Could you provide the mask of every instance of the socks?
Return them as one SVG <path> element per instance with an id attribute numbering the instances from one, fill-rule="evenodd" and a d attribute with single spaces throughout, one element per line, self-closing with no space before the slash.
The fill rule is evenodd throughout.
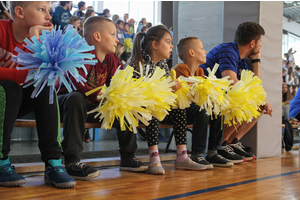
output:
<path id="1" fill-rule="evenodd" d="M 158 150 L 149 150 L 150 158 L 150 163 L 156 162 L 160 162 L 160 159 Z"/>
<path id="2" fill-rule="evenodd" d="M 179 162 L 184 162 L 188 157 L 186 148 L 182 149 L 177 149 L 177 156 L 176 161 Z"/>
<path id="3" fill-rule="evenodd" d="M 8 164 L 10 164 L 10 161 L 8 156 L 5 160 L 1 159 L 0 160 L 0 166 Z"/>

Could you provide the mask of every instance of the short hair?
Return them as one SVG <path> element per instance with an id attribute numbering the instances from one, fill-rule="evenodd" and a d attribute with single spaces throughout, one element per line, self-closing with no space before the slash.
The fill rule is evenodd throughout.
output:
<path id="1" fill-rule="evenodd" d="M 84 7 L 85 3 L 84 1 L 80 1 L 78 4 L 78 9 L 81 9 L 79 8 Z"/>
<path id="2" fill-rule="evenodd" d="M 193 49 L 194 47 L 194 40 L 200 40 L 196 37 L 187 37 L 185 38 L 184 38 L 178 41 L 177 45 L 176 46 L 176 50 L 179 57 L 182 61 L 186 62 L 186 57 L 188 54 L 189 49 Z"/>
<path id="3" fill-rule="evenodd" d="M 12 20 L 15 15 L 15 8 L 18 6 L 22 7 L 23 8 L 24 8 L 31 4 L 32 3 L 34 2 L 32 1 L 9 1 L 9 11 L 11 15 L 12 18 Z"/>
<path id="4" fill-rule="evenodd" d="M 129 16 L 129 14 L 127 13 L 123 14 L 126 15 L 128 18 Z"/>
<path id="5" fill-rule="evenodd" d="M 118 19 L 115 21 L 115 25 L 118 25 L 122 23 L 124 24 L 124 21 L 120 19 Z"/>
<path id="6" fill-rule="evenodd" d="M 148 28 L 147 26 L 142 26 L 141 31 L 142 32 L 146 31 Z"/>
<path id="7" fill-rule="evenodd" d="M 67 4 L 71 2 L 72 1 L 59 1 L 59 3 L 61 6 L 65 6 Z"/>
<path id="8" fill-rule="evenodd" d="M 114 24 L 112 20 L 103 17 L 97 16 L 91 16 L 85 20 L 85 22 L 83 26 L 83 35 L 89 45 L 93 45 L 91 43 L 92 37 L 93 39 L 93 34 L 97 31 L 101 33 L 103 33 L 102 32 L 106 26 L 105 22 L 109 23 L 113 23 Z"/>
<path id="9" fill-rule="evenodd" d="M 93 12 L 94 14 L 94 10 L 92 9 L 88 9 L 85 14 L 85 19 L 86 19 L 92 15 Z"/>
<path id="10" fill-rule="evenodd" d="M 265 32 L 262 26 L 261 27 L 258 23 L 252 22 L 244 22 L 240 24 L 239 25 L 235 33 L 235 38 L 234 40 L 238 45 L 243 46 L 247 45 L 248 44 L 253 40 L 255 40 L 256 43 L 259 40 L 262 35 L 265 35 Z"/>
<path id="11" fill-rule="evenodd" d="M 103 12 L 105 14 L 110 13 L 110 10 L 108 9 L 104 9 Z"/>

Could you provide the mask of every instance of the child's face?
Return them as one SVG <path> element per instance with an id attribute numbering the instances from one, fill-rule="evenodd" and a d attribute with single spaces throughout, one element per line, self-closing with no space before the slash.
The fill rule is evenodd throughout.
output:
<path id="1" fill-rule="evenodd" d="M 80 20 L 77 20 L 73 22 L 73 25 L 78 28 L 80 27 Z"/>
<path id="2" fill-rule="evenodd" d="M 124 46 L 120 47 L 118 51 L 120 52 L 118 52 L 120 56 L 122 53 L 123 55 L 124 50 Z"/>
<path id="3" fill-rule="evenodd" d="M 291 85 L 289 88 L 290 93 L 292 94 L 294 89 L 293 88 Z"/>
<path id="4" fill-rule="evenodd" d="M 288 86 L 284 84 L 282 86 L 282 93 L 286 93 L 288 90 Z"/>
<path id="5" fill-rule="evenodd" d="M 127 32 L 129 32 L 129 24 L 126 24 L 124 27 L 124 31 Z"/>
<path id="6" fill-rule="evenodd" d="M 122 22 L 118 24 L 117 25 L 118 30 L 119 29 L 123 29 L 124 27 L 124 23 Z"/>
<path id="7" fill-rule="evenodd" d="M 106 27 L 103 30 L 101 34 L 101 40 L 99 43 L 100 48 L 101 46 L 102 51 L 106 53 L 107 54 L 114 53 L 116 50 L 117 43 L 119 42 L 116 36 L 116 28 L 114 24 L 110 22 L 104 22 Z"/>
<path id="8" fill-rule="evenodd" d="M 160 60 L 166 59 L 169 58 L 172 53 L 173 46 L 171 42 L 172 42 L 172 38 L 170 34 L 167 32 L 166 32 L 163 38 L 159 41 L 158 45 L 157 52 L 161 57 Z"/>
<path id="9" fill-rule="evenodd" d="M 204 50 L 202 42 L 200 40 L 196 40 L 195 43 L 195 47 L 194 51 L 195 53 L 195 57 L 199 63 L 199 64 L 203 64 L 206 63 L 206 56 L 207 52 Z"/>
<path id="10" fill-rule="evenodd" d="M 24 19 L 26 24 L 30 27 L 37 25 L 50 26 L 50 22 L 51 16 L 49 13 L 49 2 L 45 1 L 34 1 L 28 6 L 24 8 L 23 7 L 24 15 Z"/>

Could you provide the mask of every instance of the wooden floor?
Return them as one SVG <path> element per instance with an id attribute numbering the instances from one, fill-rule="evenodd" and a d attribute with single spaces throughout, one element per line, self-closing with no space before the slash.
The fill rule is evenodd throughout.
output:
<path id="1" fill-rule="evenodd" d="M 173 166 L 173 162 L 164 162 L 163 165 L 166 171 L 166 175 L 153 175 L 146 173 L 138 173 L 119 171 L 119 168 L 100 169 L 101 175 L 97 178 L 91 181 L 77 181 L 77 185 L 72 189 L 57 189 L 51 186 L 44 184 L 42 175 L 38 175 L 28 176 L 28 174 L 24 174 L 27 181 L 25 185 L 17 188 L 10 188 L 0 187 L 0 199 L 4 200 L 13 199 L 65 199 L 69 200 L 74 199 L 151 199 L 222 199 L 226 200 L 243 199 L 286 199 L 290 200 L 295 199 L 300 199 L 300 191 L 299 187 L 300 183 L 299 150 L 293 150 L 290 152 L 283 153 L 281 157 L 264 159 L 238 164 L 230 168 L 224 168 L 216 167 L 212 170 L 198 171 L 191 171 L 175 170 Z"/>

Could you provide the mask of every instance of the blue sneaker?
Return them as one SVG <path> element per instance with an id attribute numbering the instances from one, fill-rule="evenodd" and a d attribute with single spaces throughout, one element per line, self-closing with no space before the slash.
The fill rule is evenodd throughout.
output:
<path id="1" fill-rule="evenodd" d="M 50 164 L 45 170 L 44 182 L 48 184 L 53 185 L 58 188 L 73 188 L 76 184 L 75 179 L 70 176 L 66 171 L 66 169 L 62 166 L 62 162 L 61 159 L 57 159 L 59 160 L 48 160 L 49 165 Z"/>
<path id="2" fill-rule="evenodd" d="M 25 184 L 26 181 L 25 178 L 15 172 L 15 169 L 13 165 L 12 167 L 8 157 L 6 160 L 0 160 L 0 186 L 11 187 L 20 186 L 24 184 Z"/>

